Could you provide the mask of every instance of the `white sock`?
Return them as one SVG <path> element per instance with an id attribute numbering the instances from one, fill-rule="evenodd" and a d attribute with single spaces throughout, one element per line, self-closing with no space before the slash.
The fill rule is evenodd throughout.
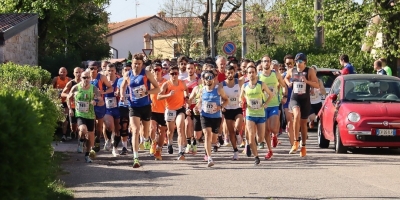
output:
<path id="1" fill-rule="evenodd" d="M 127 148 L 127 141 L 122 141 L 122 146 L 126 148 Z"/>
<path id="2" fill-rule="evenodd" d="M 138 158 L 138 152 L 136 151 L 134 151 L 134 159 L 137 158 Z"/>
<path id="3" fill-rule="evenodd" d="M 179 153 L 184 152 L 182 150 L 182 146 L 180 145 L 178 146 L 179 152 Z"/>
<path id="4" fill-rule="evenodd" d="M 172 145 L 172 140 L 168 139 L 168 145 Z"/>

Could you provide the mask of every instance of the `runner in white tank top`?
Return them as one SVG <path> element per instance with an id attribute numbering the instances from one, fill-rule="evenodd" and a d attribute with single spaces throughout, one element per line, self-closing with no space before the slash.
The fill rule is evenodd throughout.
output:
<path id="1" fill-rule="evenodd" d="M 322 107 L 322 100 L 321 95 L 326 95 L 326 91 L 324 87 L 324 85 L 321 79 L 318 79 L 320 89 L 312 88 L 311 87 L 310 94 L 310 98 L 311 106 L 309 118 L 309 128 L 314 128 L 314 122 L 319 112 Z M 316 71 L 317 71 L 317 67 L 314 65 L 312 65 L 312 68 Z"/>
<path id="2" fill-rule="evenodd" d="M 239 133 L 243 125 L 243 118 L 242 109 L 239 103 L 241 85 L 242 87 L 244 80 L 239 80 L 234 78 L 235 72 L 233 65 L 226 68 L 226 75 L 227 79 L 223 82 L 222 81 L 223 88 L 225 92 L 229 99 L 229 103 L 222 110 L 225 118 L 229 136 L 234 151 L 233 160 L 238 160 L 239 153 L 238 152 L 237 145 L 240 145 L 242 141 Z"/>

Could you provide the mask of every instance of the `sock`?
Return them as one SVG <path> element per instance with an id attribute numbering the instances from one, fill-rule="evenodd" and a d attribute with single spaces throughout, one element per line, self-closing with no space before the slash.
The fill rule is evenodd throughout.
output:
<path id="1" fill-rule="evenodd" d="M 183 152 L 182 149 L 183 149 L 181 145 L 178 146 L 179 152 L 179 153 Z"/>
<path id="2" fill-rule="evenodd" d="M 168 139 L 168 145 L 172 145 L 172 140 Z"/>
<path id="3" fill-rule="evenodd" d="M 190 146 L 191 142 L 191 138 L 187 138 L 187 144 L 189 144 Z"/>
<path id="4" fill-rule="evenodd" d="M 149 141 L 149 138 L 145 138 L 144 141 L 147 142 Z"/>
<path id="5" fill-rule="evenodd" d="M 122 146 L 126 148 L 127 148 L 127 141 L 122 141 Z"/>
<path id="6" fill-rule="evenodd" d="M 136 151 L 134 151 L 134 159 L 137 159 L 138 157 L 138 152 Z"/>
<path id="7" fill-rule="evenodd" d="M 238 149 L 236 148 L 234 148 L 234 152 L 238 152 Z"/>
<path id="8" fill-rule="evenodd" d="M 114 147 L 117 148 L 121 140 L 121 136 L 114 136 Z"/>
<path id="9" fill-rule="evenodd" d="M 234 133 L 237 135 L 239 135 L 239 132 L 237 131 Z"/>
<path id="10" fill-rule="evenodd" d="M 106 135 L 108 140 L 111 140 L 112 132 L 107 130 L 106 131 Z"/>
<path id="11" fill-rule="evenodd" d="M 302 142 L 302 147 L 305 147 L 307 145 L 303 143 Z"/>
<path id="12" fill-rule="evenodd" d="M 197 141 L 198 140 L 194 139 L 192 145 L 197 145 Z"/>
<path id="13" fill-rule="evenodd" d="M 89 156 L 89 152 L 85 152 L 85 156 Z"/>
<path id="14" fill-rule="evenodd" d="M 297 141 L 299 142 L 301 140 L 301 136 L 300 138 L 299 136 Z"/>

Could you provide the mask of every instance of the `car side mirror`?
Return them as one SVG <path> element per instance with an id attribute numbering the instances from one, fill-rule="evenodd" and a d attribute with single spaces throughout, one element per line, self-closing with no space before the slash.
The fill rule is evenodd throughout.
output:
<path id="1" fill-rule="evenodd" d="M 333 102 L 337 100 L 337 94 L 330 94 L 328 97 L 329 100 Z"/>

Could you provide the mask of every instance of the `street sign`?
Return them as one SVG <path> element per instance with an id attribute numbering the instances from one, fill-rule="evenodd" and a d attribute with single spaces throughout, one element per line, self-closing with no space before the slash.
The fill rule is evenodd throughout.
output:
<path id="1" fill-rule="evenodd" d="M 226 42 L 223 46 L 223 50 L 226 55 L 233 55 L 236 51 L 236 45 L 232 42 Z"/>
<path id="2" fill-rule="evenodd" d="M 152 52 L 152 49 L 142 49 L 143 53 L 146 55 L 147 59 Z"/>

